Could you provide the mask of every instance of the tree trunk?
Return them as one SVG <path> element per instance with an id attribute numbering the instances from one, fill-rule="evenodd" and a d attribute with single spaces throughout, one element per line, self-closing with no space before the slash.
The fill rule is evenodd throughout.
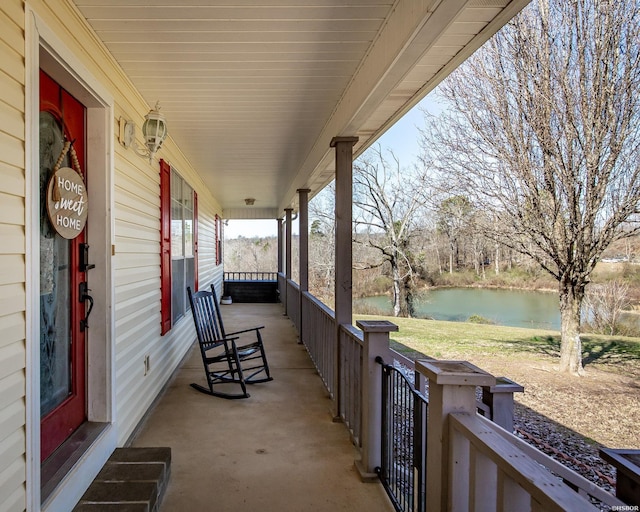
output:
<path id="1" fill-rule="evenodd" d="M 402 281 L 399 274 L 399 270 L 397 264 L 393 261 L 391 261 L 392 272 L 393 280 L 393 312 L 394 316 L 398 317 L 401 313 L 402 295 Z"/>
<path id="2" fill-rule="evenodd" d="M 411 276 L 407 273 L 403 280 L 403 297 L 404 301 L 403 304 L 404 306 L 401 311 L 401 317 L 413 318 L 415 311 L 414 303 L 413 286 Z"/>
<path id="3" fill-rule="evenodd" d="M 453 274 L 453 270 L 454 250 L 454 246 L 451 242 L 450 246 L 449 259 L 449 273 L 452 274 Z"/>
<path id="4" fill-rule="evenodd" d="M 442 263 L 439 250 L 436 242 L 436 245 L 435 250 L 437 263 L 438 267 L 438 272 L 440 276 L 443 272 L 442 267 Z"/>
<path id="5" fill-rule="evenodd" d="M 580 314 L 584 290 L 577 289 L 575 285 L 560 283 L 560 301 L 561 324 L 560 371 L 576 375 L 583 375 L 581 339 L 580 338 Z"/>

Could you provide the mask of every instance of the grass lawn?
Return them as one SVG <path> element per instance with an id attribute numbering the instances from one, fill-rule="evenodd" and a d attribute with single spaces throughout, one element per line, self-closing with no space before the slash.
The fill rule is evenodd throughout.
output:
<path id="1" fill-rule="evenodd" d="M 423 355 L 441 359 L 467 360 L 496 376 L 505 376 L 525 386 L 525 393 L 516 395 L 516 400 L 566 427 L 599 444 L 617 448 L 640 448 L 638 429 L 640 422 L 640 338 L 594 335 L 582 335 L 585 377 L 574 377 L 557 373 L 560 339 L 559 332 L 470 323 L 358 315 L 355 318 L 386 319 L 399 326 L 399 332 L 390 333 L 392 348 L 412 358 L 418 358 Z"/>

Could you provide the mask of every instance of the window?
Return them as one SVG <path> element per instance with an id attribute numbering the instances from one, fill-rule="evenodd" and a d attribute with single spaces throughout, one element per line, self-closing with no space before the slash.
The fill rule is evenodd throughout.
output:
<path id="1" fill-rule="evenodd" d="M 188 286 L 195 290 L 195 277 L 194 241 L 193 231 L 194 223 L 194 210 L 193 189 L 172 169 L 171 180 L 171 252 L 172 268 L 172 325 L 187 312 L 189 308 L 186 289 Z"/>
<path id="2" fill-rule="evenodd" d="M 186 288 L 197 289 L 197 194 L 178 173 L 163 160 L 160 165 L 161 177 L 161 244 L 162 334 L 168 332 L 173 324 L 188 312 L 189 306 Z"/>

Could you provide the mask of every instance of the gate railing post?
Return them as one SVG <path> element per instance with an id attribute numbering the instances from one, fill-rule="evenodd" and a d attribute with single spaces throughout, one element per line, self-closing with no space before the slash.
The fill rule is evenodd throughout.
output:
<path id="1" fill-rule="evenodd" d="M 357 321 L 356 324 L 364 333 L 361 367 L 362 445 L 361 460 L 356 460 L 355 465 L 363 482 L 379 480 L 376 470 L 381 464 L 382 385 L 382 366 L 376 362 L 376 357 L 385 357 L 389 349 L 389 332 L 398 331 L 398 326 L 388 321 Z"/>
<path id="2" fill-rule="evenodd" d="M 524 392 L 524 387 L 505 377 L 497 377 L 495 385 L 482 387 L 482 402 L 489 407 L 492 421 L 511 433 L 513 433 L 514 423 L 514 392 Z"/>
<path id="3" fill-rule="evenodd" d="M 416 360 L 416 371 L 429 378 L 429 398 L 427 428 L 426 512 L 437 512 L 447 510 L 449 487 L 449 442 L 448 414 L 452 412 L 464 412 L 476 415 L 476 386 L 490 386 L 495 384 L 496 378 L 466 361 Z"/>

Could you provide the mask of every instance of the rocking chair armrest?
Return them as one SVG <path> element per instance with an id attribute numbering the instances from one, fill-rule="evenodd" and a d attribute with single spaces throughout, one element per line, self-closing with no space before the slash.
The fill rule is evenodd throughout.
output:
<path id="1" fill-rule="evenodd" d="M 200 343 L 204 350 L 209 350 L 217 347 L 221 345 L 225 344 L 225 342 L 231 342 L 235 346 L 235 341 L 240 338 L 237 336 L 227 336 L 223 338 L 201 342 Z"/>
<path id="2" fill-rule="evenodd" d="M 254 331 L 258 332 L 257 331 L 264 328 L 264 324 L 260 326 L 249 328 L 242 330 L 230 333 L 227 333 L 227 337 L 236 335 L 244 333 Z"/>

